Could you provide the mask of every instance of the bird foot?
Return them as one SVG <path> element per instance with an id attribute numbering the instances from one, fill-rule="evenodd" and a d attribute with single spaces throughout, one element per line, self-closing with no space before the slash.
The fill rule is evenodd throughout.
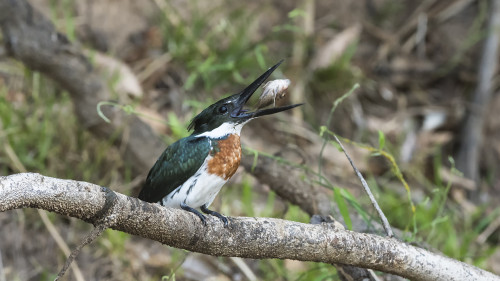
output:
<path id="1" fill-rule="evenodd" d="M 215 216 L 220 219 L 223 223 L 225 228 L 229 227 L 228 226 L 228 219 L 224 216 L 217 212 L 212 210 L 209 210 L 206 206 L 206 204 L 200 207 L 201 211 L 207 214 L 209 214 Z"/>
<path id="2" fill-rule="evenodd" d="M 190 207 L 183 202 L 180 205 L 181 208 L 186 211 L 193 213 L 199 217 L 202 222 L 205 226 L 207 225 L 206 221 L 206 217 L 194 208 Z"/>

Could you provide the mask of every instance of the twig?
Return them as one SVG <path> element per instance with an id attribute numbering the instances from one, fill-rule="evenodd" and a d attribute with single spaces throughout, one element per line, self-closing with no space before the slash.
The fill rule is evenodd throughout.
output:
<path id="1" fill-rule="evenodd" d="M 379 154 L 388 160 L 392 169 L 393 173 L 399 180 L 407 192 L 407 196 L 410 206 L 412 213 L 413 228 L 413 232 L 416 236 L 417 231 L 418 233 L 416 218 L 416 208 L 412 200 L 411 194 L 411 190 L 409 185 L 405 179 L 394 158 L 391 154 L 381 149 L 374 148 L 368 145 L 363 144 L 351 141 L 351 140 L 341 137 L 345 142 L 349 142 L 357 146 L 372 152 L 378 153 Z M 326 131 L 331 135 L 335 135 L 332 131 Z"/>
<path id="2" fill-rule="evenodd" d="M 377 212 L 382 222 L 384 228 L 388 236 L 392 238 L 394 235 L 389 223 L 383 212 L 376 201 L 368 185 L 363 177 L 360 172 L 354 164 L 352 160 L 342 144 L 335 134 L 333 135 L 335 139 L 342 149 L 348 159 L 356 174 L 360 180 L 365 191 L 370 199 L 370 200 Z"/>
<path id="3" fill-rule="evenodd" d="M 436 15 L 436 19 L 438 23 L 441 23 L 453 17 L 458 15 L 461 12 L 468 6 L 474 2 L 476 1 L 472 0 L 459 0 L 452 3 L 442 10 Z"/>
<path id="4" fill-rule="evenodd" d="M 342 102 L 352 94 L 360 85 L 357 83 L 353 85 L 353 86 L 350 90 L 339 98 L 335 100 L 331 109 L 328 116 L 325 128 L 327 129 L 330 128 L 331 121 L 333 117 L 333 114 L 340 103 Z M 325 148 L 328 141 L 328 137 L 323 137 L 323 130 L 320 134 L 323 138 L 323 141 L 321 149 L 319 154 L 318 161 L 318 175 L 320 175 L 321 176 L 322 172 L 322 165 L 323 153 Z M 319 180 L 321 183 L 321 178 L 320 176 Z"/>
<path id="5" fill-rule="evenodd" d="M 70 250 L 67 244 L 64 240 L 59 233 L 56 228 L 49 219 L 46 213 L 46 211 L 38 209 L 37 210 L 44 224 L 60 249 L 62 250 L 65 255 L 69 255 L 70 254 Z M 82 281 L 85 280 L 85 279 L 80 269 L 76 263 L 72 264 L 71 263 L 67 265 L 69 266 L 71 264 L 76 280 Z"/>
<path id="6" fill-rule="evenodd" d="M 328 182 L 326 186 L 321 184 L 317 185 L 311 184 L 301 180 L 304 172 L 311 176 L 318 176 L 309 165 L 297 165 L 286 160 L 280 157 L 261 152 L 259 152 L 257 159 L 250 155 L 246 155 L 242 158 L 241 165 L 260 182 L 269 186 L 277 195 L 291 203 L 298 206 L 311 216 L 316 215 L 328 216 L 333 214 L 339 221 L 346 223 L 342 219 L 338 206 L 331 204 L 331 189 L 335 186 L 326 178 L 322 177 L 322 180 Z M 382 224 L 375 221 L 366 222 L 361 215 L 355 214 L 350 216 L 355 229 L 360 232 L 376 234 L 384 231 Z M 397 228 L 393 230 L 395 237 L 402 237 L 408 235 Z M 337 177 L 335 179 L 336 185 L 353 185 Z M 253 150 L 246 148 L 244 153 L 253 153 Z M 401 179 L 409 193 L 409 188 L 402 177 Z M 411 196 L 408 196 L 411 204 Z"/>
<path id="7" fill-rule="evenodd" d="M 497 217 L 494 221 L 490 223 L 486 229 L 477 237 L 476 241 L 478 244 L 482 244 L 486 242 L 487 238 L 496 230 L 499 228 L 500 228 L 500 217 Z"/>
<path id="8" fill-rule="evenodd" d="M 64 275 L 68 268 L 73 265 L 72 263 L 73 261 L 80 252 L 83 247 L 89 244 L 102 234 L 104 230 L 108 228 L 105 224 L 100 224 L 93 229 L 82 241 L 71 253 L 68 257 L 63 267 L 58 274 L 54 281 L 57 281 L 61 279 Z"/>
<path id="9" fill-rule="evenodd" d="M 230 260 L 241 270 L 244 275 L 248 280 L 253 281 L 258 280 L 258 279 L 249 266 L 245 263 L 243 259 L 238 257 L 230 257 Z"/>
<path id="10" fill-rule="evenodd" d="M 94 216 L 97 221 L 94 228 L 81 242 L 71 253 L 68 257 L 63 267 L 54 281 L 57 281 L 64 276 L 65 273 L 74 260 L 79 254 L 82 248 L 92 242 L 102 234 L 104 230 L 114 225 L 116 216 L 112 213 L 116 212 L 113 208 L 115 207 L 117 199 L 117 195 L 112 191 L 106 188 L 105 187 L 106 198 L 105 203 L 101 211 L 100 211 Z"/>
<path id="11" fill-rule="evenodd" d="M 166 52 L 159 57 L 152 60 L 137 76 L 138 80 L 142 83 L 143 83 L 148 79 L 156 72 L 165 67 L 171 61 L 172 57 L 170 53 Z"/>

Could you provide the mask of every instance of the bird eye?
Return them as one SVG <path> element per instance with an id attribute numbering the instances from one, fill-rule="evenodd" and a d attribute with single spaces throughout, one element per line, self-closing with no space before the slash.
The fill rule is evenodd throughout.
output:
<path id="1" fill-rule="evenodd" d="M 219 107 L 218 112 L 219 110 L 219 113 L 223 114 L 227 112 L 228 109 L 227 108 L 225 105 L 221 105 L 223 106 Z"/>

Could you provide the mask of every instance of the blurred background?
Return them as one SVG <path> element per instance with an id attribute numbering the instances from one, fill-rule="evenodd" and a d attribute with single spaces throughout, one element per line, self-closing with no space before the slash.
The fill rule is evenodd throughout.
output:
<path id="1" fill-rule="evenodd" d="M 342 137 L 356 164 L 366 178 L 392 226 L 401 230 L 399 238 L 457 259 L 500 274 L 500 128 L 497 65 L 500 1 L 451 0 L 395 1 L 386 0 L 344 1 L 303 0 L 293 1 L 200 1 L 34 0 L 28 2 L 46 16 L 71 42 L 82 47 L 113 93 L 113 103 L 138 116 L 164 139 L 164 147 L 189 133 L 186 128 L 191 118 L 214 101 L 239 91 L 279 60 L 286 59 L 272 79 L 288 78 L 292 81 L 286 96 L 277 104 L 306 103 L 301 109 L 254 121 L 242 130 L 242 142 L 249 157 L 259 154 L 293 170 L 296 180 L 306 188 L 322 188 L 348 228 L 363 231 L 349 220 L 358 217 L 367 224 L 378 220 L 348 162 L 331 141 L 332 132 Z M 54 177 L 88 181 L 128 195 L 136 195 L 150 167 L 134 168 L 126 159 L 127 150 L 110 139 L 95 137 L 77 117 L 70 95 L 42 73 L 33 71 L 8 56 L 4 48 L 0 46 L 0 176 L 27 171 Z M 71 280 L 339 280 L 335 268 L 330 265 L 284 260 L 248 260 L 212 257 L 171 248 L 149 240 L 108 229 L 97 241 L 83 249 L 76 261 L 84 279 L 69 271 L 65 276 Z M 0 213 L 0 280 L 53 280 L 65 260 L 64 247 L 74 248 L 92 226 L 77 220 L 29 209 Z M 214 202 L 214 209 L 226 215 L 274 217 L 309 223 L 310 213 L 276 195 L 270 186 L 241 167 Z M 360 86 L 332 111 L 335 101 L 356 85 Z"/>

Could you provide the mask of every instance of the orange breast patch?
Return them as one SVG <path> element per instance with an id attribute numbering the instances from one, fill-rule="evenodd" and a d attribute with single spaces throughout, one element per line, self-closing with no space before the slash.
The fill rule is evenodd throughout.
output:
<path id="1" fill-rule="evenodd" d="M 213 158 L 208 161 L 208 172 L 211 174 L 215 174 L 224 179 L 227 180 L 233 176 L 239 166 L 241 158 L 241 150 L 240 139 L 239 135 L 235 134 L 231 134 L 227 139 L 217 141 L 218 143 L 218 148 L 215 148 Z"/>

